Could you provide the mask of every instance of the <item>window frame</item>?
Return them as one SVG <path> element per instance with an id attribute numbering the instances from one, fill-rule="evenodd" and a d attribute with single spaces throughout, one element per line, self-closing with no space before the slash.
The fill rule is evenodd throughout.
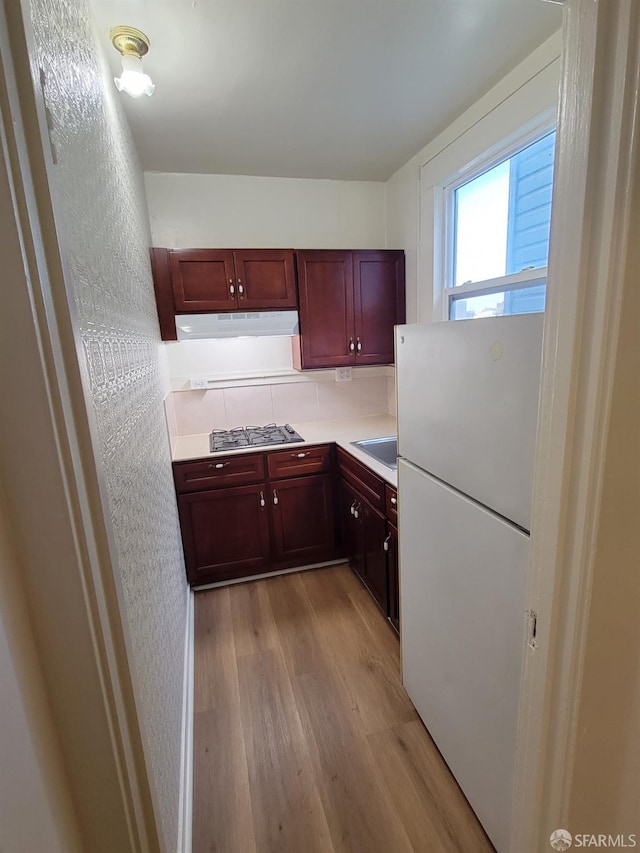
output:
<path id="1" fill-rule="evenodd" d="M 452 304 L 463 297 L 489 295 L 493 293 L 527 289 L 547 283 L 547 267 L 539 267 L 484 280 L 466 283 L 457 286 L 453 285 L 455 262 L 455 190 L 505 161 L 557 129 L 556 109 L 545 113 L 507 137 L 460 168 L 438 187 L 438 203 L 442 219 L 440 257 L 441 280 L 434 305 L 435 313 L 440 315 L 439 319 L 450 320 Z"/>

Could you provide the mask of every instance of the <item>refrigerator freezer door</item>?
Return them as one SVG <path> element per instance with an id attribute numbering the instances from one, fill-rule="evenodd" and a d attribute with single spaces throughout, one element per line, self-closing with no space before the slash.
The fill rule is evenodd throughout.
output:
<path id="1" fill-rule="evenodd" d="M 525 315 L 397 327 L 396 336 L 399 454 L 529 531 L 533 459 L 539 391 L 543 314 Z"/>
<path id="2" fill-rule="evenodd" d="M 524 593 L 529 537 L 517 528 L 401 459 L 398 465 L 400 502 L 400 583 L 403 683 L 416 709 L 499 853 L 508 853 L 513 775 L 524 638 Z"/>

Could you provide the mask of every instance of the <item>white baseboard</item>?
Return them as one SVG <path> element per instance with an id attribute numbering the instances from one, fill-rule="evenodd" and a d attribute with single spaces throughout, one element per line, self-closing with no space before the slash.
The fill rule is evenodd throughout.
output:
<path id="1" fill-rule="evenodd" d="M 187 610 L 184 653 L 184 666 L 182 732 L 181 767 L 179 809 L 178 844 L 178 853 L 192 853 L 193 774 L 193 719 L 194 687 L 194 595 L 190 589 L 187 595 Z"/>

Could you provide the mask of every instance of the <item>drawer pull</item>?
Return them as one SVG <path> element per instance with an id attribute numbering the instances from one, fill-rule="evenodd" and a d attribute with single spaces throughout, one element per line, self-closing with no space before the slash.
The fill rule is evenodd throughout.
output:
<path id="1" fill-rule="evenodd" d="M 394 506 L 398 505 L 397 504 L 397 498 L 393 496 L 390 499 L 391 504 Z"/>
<path id="2" fill-rule="evenodd" d="M 244 287 L 241 282 L 241 278 L 237 280 L 238 288 L 238 292 L 241 298 L 245 297 L 244 296 Z"/>
<path id="3" fill-rule="evenodd" d="M 361 352 L 362 350 L 362 344 L 359 337 L 357 337 L 357 344 L 356 346 L 357 352 Z"/>
<path id="4" fill-rule="evenodd" d="M 260 504 L 261 508 L 264 508 L 266 504 L 263 491 L 260 491 Z"/>
<path id="5" fill-rule="evenodd" d="M 359 517 L 359 512 L 360 508 L 361 508 L 359 504 L 357 504 L 354 510 L 354 515 L 355 519 L 358 519 Z"/>
<path id="6" fill-rule="evenodd" d="M 353 339 L 354 338 L 350 338 L 349 347 L 349 352 L 354 352 L 355 350 L 355 345 Z"/>
<path id="7" fill-rule="evenodd" d="M 383 546 L 384 551 L 388 552 L 389 550 L 389 543 L 391 538 L 391 534 L 388 534 L 384 541 Z"/>
<path id="8" fill-rule="evenodd" d="M 230 297 L 231 295 L 232 299 L 235 295 L 235 287 L 233 283 L 232 282 L 229 286 Z"/>
<path id="9" fill-rule="evenodd" d="M 301 459 L 306 457 L 306 456 L 310 455 L 310 452 L 303 452 L 299 453 L 296 454 L 292 452 L 291 457 L 293 458 L 297 458 Z"/>
<path id="10" fill-rule="evenodd" d="M 355 514 L 356 501 L 354 500 L 350 508 L 350 512 L 352 516 Z"/>
<path id="11" fill-rule="evenodd" d="M 225 467 L 230 464 L 229 462 L 225 462 L 223 463 L 209 464 L 209 468 L 217 469 L 221 469 Z"/>
<path id="12" fill-rule="evenodd" d="M 276 490 L 274 488 L 273 493 L 273 503 L 274 505 L 278 505 L 279 502 Z"/>

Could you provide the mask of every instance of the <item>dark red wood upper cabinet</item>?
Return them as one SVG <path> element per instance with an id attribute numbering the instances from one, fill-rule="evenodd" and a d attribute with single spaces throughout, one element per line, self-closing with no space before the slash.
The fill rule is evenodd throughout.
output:
<path id="1" fill-rule="evenodd" d="M 354 364 L 355 348 L 353 325 L 353 274 L 352 251 L 297 251 L 299 293 L 301 364 L 296 366 L 307 368 L 330 368 Z"/>
<path id="2" fill-rule="evenodd" d="M 229 250 L 184 249 L 170 251 L 171 275 L 175 309 L 177 313 L 233 310 L 237 305 L 235 274 L 233 252 Z"/>
<path id="3" fill-rule="evenodd" d="M 171 276 L 170 253 L 168 249 L 160 248 L 150 248 L 151 267 L 160 331 L 161 340 L 177 340 L 177 331 L 175 317 L 174 299 Z"/>
<path id="4" fill-rule="evenodd" d="M 300 336 L 293 344 L 294 366 L 300 369 L 325 368 L 354 365 L 389 364 L 394 362 L 394 325 L 405 322 L 404 252 L 400 251 L 317 251 L 297 251 L 300 313 Z"/>
<path id="5" fill-rule="evenodd" d="M 171 275 L 175 313 L 290 309 L 296 307 L 295 271 L 293 251 L 263 249 L 249 250 L 197 249 L 170 250 Z"/>
<path id="6" fill-rule="evenodd" d="M 400 251 L 381 251 L 369 252 L 359 251 L 353 253 L 354 313 L 356 344 L 356 364 L 388 364 L 394 362 L 394 325 L 405 322 L 404 285 L 404 254 Z"/>
<path id="7" fill-rule="evenodd" d="M 335 527 L 333 511 L 333 484 L 331 474 L 306 476 L 270 482 L 270 494 L 274 539 L 274 555 L 277 562 L 295 561 L 300 565 L 334 557 L 335 545 Z"/>
<path id="8" fill-rule="evenodd" d="M 261 250 L 233 250 L 236 281 L 236 291 L 239 309 L 264 310 L 274 309 L 289 310 L 297 307 L 293 250 Z"/>

